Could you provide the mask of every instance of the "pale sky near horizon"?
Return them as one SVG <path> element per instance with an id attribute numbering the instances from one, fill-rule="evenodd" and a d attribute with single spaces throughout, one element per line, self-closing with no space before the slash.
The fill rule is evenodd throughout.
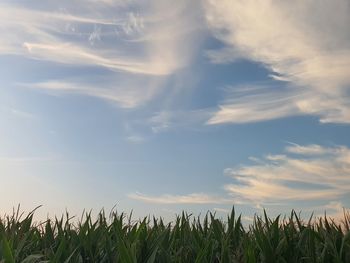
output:
<path id="1" fill-rule="evenodd" d="M 212 211 L 224 216 L 233 205 L 249 219 L 264 208 L 272 215 L 289 213 L 292 208 L 302 212 L 338 216 L 350 203 L 350 0 L 305 1 L 269 0 L 182 0 L 178 1 L 158 0 L 48 0 L 1 0 L 0 7 L 0 145 L 1 214 L 8 213 L 20 203 L 24 211 L 29 211 L 40 204 L 39 215 L 59 215 L 67 210 L 78 215 L 84 209 L 97 211 L 103 207 L 108 211 L 115 205 L 119 211 L 132 212 L 137 216 L 152 214 L 169 218 L 184 210 L 197 214 Z"/>

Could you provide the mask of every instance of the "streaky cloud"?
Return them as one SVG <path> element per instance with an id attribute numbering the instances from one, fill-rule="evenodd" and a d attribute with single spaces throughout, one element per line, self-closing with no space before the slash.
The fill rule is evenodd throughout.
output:
<path id="1" fill-rule="evenodd" d="M 336 201 L 347 196 L 350 185 L 350 149 L 344 146 L 332 147 L 325 147 L 318 145 L 307 145 L 305 146 L 295 145 L 286 147 L 286 154 L 280 155 L 268 155 L 259 160 L 257 164 L 246 165 L 236 168 L 227 169 L 225 173 L 234 179 L 236 183 L 224 185 L 228 193 L 236 198 L 254 203 L 275 202 L 283 201 L 286 202 L 308 200 L 331 200 Z M 293 157 L 288 155 L 293 153 Z"/>
<path id="2" fill-rule="evenodd" d="M 349 196 L 350 182 L 350 149 L 345 146 L 339 146 L 327 147 L 315 144 L 305 145 L 293 144 L 286 146 L 284 154 L 269 154 L 261 158 L 249 158 L 255 163 L 248 165 L 243 165 L 233 168 L 226 168 L 223 173 L 234 181 L 223 185 L 222 193 L 215 196 L 202 193 L 194 193 L 179 195 L 168 194 L 156 195 L 149 195 L 138 192 L 128 194 L 129 198 L 142 202 L 162 205 L 169 204 L 214 204 L 246 206 L 260 210 L 267 206 L 277 208 L 282 212 L 284 208 L 303 207 L 303 203 L 314 204 L 313 209 L 319 216 L 325 211 L 329 211 L 334 216 L 339 217 L 343 203 Z M 219 207 L 218 211 L 226 211 Z"/>
<path id="3" fill-rule="evenodd" d="M 65 11 L 64 13 L 50 10 L 40 11 L 17 6 L 1 5 L 0 13 L 3 18 L 2 29 L 2 37 L 0 43 L 0 53 L 5 54 L 17 54 L 28 57 L 75 65 L 88 65 L 105 67 L 106 69 L 129 72 L 137 74 L 167 75 L 186 65 L 191 56 L 191 40 L 190 36 L 195 28 L 185 27 L 185 23 L 195 22 L 184 10 L 187 6 L 185 1 L 171 10 L 164 4 L 160 5 L 157 1 L 152 1 L 150 11 L 136 16 L 130 10 L 126 16 L 124 10 L 119 10 L 119 4 L 115 5 L 115 16 L 108 18 L 95 18 L 96 14 L 90 9 L 90 13 L 73 15 Z M 108 34 L 111 39 L 103 41 L 103 45 L 96 47 L 90 45 L 89 39 L 94 32 L 96 24 L 104 34 Z M 133 43 L 134 49 L 130 49 L 122 39 Z M 92 33 L 87 30 L 82 24 L 90 24 Z M 125 36 L 120 35 L 120 31 L 125 32 Z M 134 30 L 139 34 L 133 35 Z M 170 30 L 174 34 L 167 34 Z M 99 3 L 93 3 L 98 7 Z"/>
<path id="4" fill-rule="evenodd" d="M 301 97 L 305 98 L 306 94 L 301 94 L 295 93 L 291 88 L 271 87 L 267 85 L 250 85 L 252 86 L 234 87 L 230 87 L 230 89 L 223 104 L 219 106 L 219 110 L 212 113 L 212 115 L 206 123 L 210 125 L 228 123 L 246 123 L 257 122 L 276 119 L 286 117 L 293 116 L 301 114 L 296 103 L 293 102 Z"/>
<path id="5" fill-rule="evenodd" d="M 330 154 L 334 154 L 340 149 L 336 148 L 329 148 L 323 147 L 319 145 L 315 144 L 307 145 L 306 146 L 300 145 L 294 143 L 290 143 L 291 145 L 286 147 L 286 151 L 290 153 L 294 153 L 300 155 L 310 155 L 312 156 Z"/>
<path id="6" fill-rule="evenodd" d="M 159 196 L 153 196 L 147 195 L 137 192 L 136 193 L 132 193 L 128 195 L 129 198 L 148 203 L 163 204 L 215 204 L 230 203 L 233 201 L 232 200 L 209 195 L 208 194 L 200 193 L 194 193 L 186 195 L 173 195 L 167 194 Z"/>
<path id="7" fill-rule="evenodd" d="M 153 98 L 158 91 L 162 87 L 163 79 L 159 78 L 146 78 L 137 76 L 130 79 L 124 76 L 119 76 L 119 78 L 101 78 L 100 80 L 102 84 L 98 84 L 90 83 L 83 78 L 79 78 L 63 80 L 53 80 L 44 82 L 32 83 L 17 83 L 18 86 L 40 90 L 52 95 L 82 95 L 97 98 L 122 108 L 128 109 L 138 107 L 144 104 Z M 142 92 L 144 96 L 138 96 Z"/>
<path id="8" fill-rule="evenodd" d="M 350 76 L 348 72 L 350 64 L 350 32 L 345 25 L 350 24 L 350 6 L 347 0 L 324 1 L 320 2 L 315 0 L 309 1 L 260 1 L 256 0 L 240 1 L 232 1 L 228 0 L 218 1 L 207 0 L 206 5 L 206 17 L 210 28 L 214 36 L 225 44 L 224 49 L 208 51 L 208 57 L 215 63 L 227 63 L 243 58 L 259 62 L 271 71 L 271 78 L 282 83 L 288 82 L 293 89 L 295 93 L 308 94 L 307 96 L 285 101 L 284 105 L 277 105 L 271 102 L 270 98 L 258 97 L 259 106 L 255 106 L 256 101 L 247 99 L 231 103 L 226 101 L 221 104 L 216 114 L 209 120 L 209 124 L 230 123 L 236 123 L 267 120 L 301 114 L 318 116 L 322 123 L 350 123 L 350 107 L 349 98 Z M 277 94 L 269 94 L 273 99 L 277 96 L 284 97 L 276 91 Z M 265 101 L 270 106 L 264 107 L 260 105 Z"/>
<path id="9" fill-rule="evenodd" d="M 171 75 L 190 65 L 195 54 L 194 49 L 200 33 L 199 17 L 190 12 L 198 4 L 185 1 L 180 1 L 174 4 L 170 1 L 162 1 L 154 0 L 147 3 L 132 1 L 105 1 L 77 1 L 76 6 L 67 1 L 64 9 L 60 9 L 52 2 L 45 3 L 39 8 L 35 5 L 29 7 L 20 3 L 0 3 L 0 16 L 2 17 L 0 45 L 0 55 L 15 55 L 20 57 L 38 60 L 42 63 L 46 61 L 53 62 L 57 66 L 70 66 L 87 69 L 98 68 L 105 70 L 104 75 L 114 76 L 115 85 L 103 83 L 102 88 L 90 84 L 77 86 L 73 84 L 87 84 L 82 81 L 73 81 L 61 79 L 38 80 L 36 87 L 41 88 L 61 90 L 67 93 L 87 95 L 104 99 L 115 103 L 124 108 L 131 108 L 140 106 L 149 101 L 166 87 L 158 84 Z M 77 76 L 82 79 L 87 76 Z"/>
<path id="10" fill-rule="evenodd" d="M 188 127 L 195 127 L 202 124 L 212 113 L 213 109 L 208 108 L 206 109 L 201 109 L 182 111 L 178 110 L 178 111 L 165 111 L 156 112 L 148 121 L 148 122 L 152 129 L 153 133 L 158 133 L 166 131 L 173 129 L 176 129 Z"/>

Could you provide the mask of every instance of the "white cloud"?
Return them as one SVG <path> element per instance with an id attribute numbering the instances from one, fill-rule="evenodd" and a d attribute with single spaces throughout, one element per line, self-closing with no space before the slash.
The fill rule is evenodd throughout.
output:
<path id="1" fill-rule="evenodd" d="M 94 28 L 93 32 L 90 34 L 89 39 L 90 44 L 93 45 L 94 45 L 96 41 L 97 42 L 101 40 L 101 28 L 95 25 Z"/>
<path id="2" fill-rule="evenodd" d="M 243 101 L 225 102 L 208 123 L 214 124 L 229 122 L 238 123 L 248 121 L 256 121 L 273 119 L 298 114 L 309 114 L 319 116 L 321 122 L 329 122 L 350 123 L 350 107 L 349 98 L 350 76 L 349 72 L 350 60 L 350 32 L 347 27 L 350 23 L 350 6 L 348 0 L 329 0 L 320 2 L 316 0 L 306 1 L 260 1 L 256 0 L 240 1 L 232 1 L 228 0 L 218 1 L 207 0 L 206 15 L 209 26 L 216 37 L 226 44 L 225 49 L 209 51 L 209 56 L 214 63 L 225 62 L 239 58 L 245 58 L 259 62 L 273 72 L 272 77 L 278 80 L 287 81 L 295 94 L 302 94 L 302 96 L 284 99 L 284 94 L 269 92 L 264 95 L 245 97 Z M 277 97 L 285 100 L 283 104 L 277 104 L 273 101 Z M 263 108 L 262 103 L 267 103 Z"/>
<path id="3" fill-rule="evenodd" d="M 318 217 L 326 211 L 330 217 L 340 218 L 343 207 L 343 202 L 349 198 L 350 180 L 350 149 L 344 146 L 326 147 L 314 144 L 304 145 L 291 144 L 284 149 L 286 154 L 272 155 L 266 155 L 263 159 L 251 158 L 255 163 L 251 165 L 243 165 L 237 168 L 226 168 L 224 174 L 232 178 L 234 182 L 222 186 L 226 193 L 216 196 L 200 193 L 195 193 L 184 195 L 173 195 L 169 194 L 157 195 L 148 195 L 137 192 L 128 195 L 129 198 L 143 202 L 158 204 L 204 204 L 239 205 L 260 210 L 267 206 L 273 209 L 278 209 L 278 214 L 290 212 L 290 208 L 297 210 L 301 208 L 306 211 L 313 211 Z M 213 208 L 220 212 L 229 212 L 224 208 Z"/>
<path id="4" fill-rule="evenodd" d="M 130 12 L 128 15 L 128 20 L 123 23 L 122 28 L 125 34 L 127 35 L 131 35 L 137 33 L 142 33 L 145 27 L 144 22 L 141 16 L 137 13 Z"/>
<path id="5" fill-rule="evenodd" d="M 140 193 L 136 192 L 138 193 L 133 193 L 128 195 L 129 198 L 148 203 L 163 204 L 213 204 L 232 203 L 232 200 L 209 195 L 201 193 L 194 193 L 186 195 L 171 195 L 167 194 L 158 196 L 153 196 L 147 195 Z"/>
<path id="6" fill-rule="evenodd" d="M 0 16 L 2 20 L 0 27 L 2 34 L 0 41 L 0 55 L 17 55 L 37 60 L 82 67 L 100 67 L 106 69 L 108 74 L 113 75 L 118 87 L 118 92 L 110 85 L 104 88 L 104 83 L 97 85 L 102 88 L 93 87 L 67 88 L 70 83 L 66 80 L 45 80 L 46 84 L 55 82 L 67 92 L 83 94 L 112 100 L 124 107 L 135 107 L 149 100 L 159 92 L 164 86 L 158 84 L 158 80 L 154 86 L 150 84 L 156 78 L 162 80 L 190 64 L 192 59 L 195 41 L 199 25 L 197 17 L 191 11 L 198 4 L 185 1 L 176 2 L 153 0 L 147 3 L 131 1 L 77 1 L 74 5 L 67 0 L 62 3 L 63 8 L 58 8 L 54 2 L 45 2 L 39 9 L 33 4 L 28 6 L 14 2 L 0 4 Z M 134 77 L 138 83 L 136 89 Z"/>
<path id="7" fill-rule="evenodd" d="M 97 16 L 93 9 L 83 15 L 79 14 L 72 15 L 66 9 L 64 13 L 53 10 L 39 11 L 17 6 L 1 5 L 0 12 L 2 19 L 2 35 L 0 43 L 0 53 L 18 54 L 34 58 L 75 65 L 85 65 L 100 66 L 112 70 L 154 75 L 166 75 L 171 74 L 178 69 L 185 66 L 190 59 L 191 39 L 190 35 L 194 29 L 191 23 L 195 24 L 188 13 L 183 11 L 189 6 L 184 0 L 181 5 L 172 6 L 172 10 L 164 4 L 161 8 L 157 1 L 151 1 L 149 12 L 136 15 L 130 11 L 126 16 L 124 8 L 120 10 L 119 4 L 112 7 L 115 11 L 113 16 L 105 12 Z M 103 45 L 96 47 L 91 47 L 88 42 L 92 39 L 99 38 L 104 41 Z M 126 33 L 125 39 L 114 32 L 120 28 Z M 139 32 L 135 40 L 129 37 L 134 30 Z M 90 29 L 85 29 L 89 24 L 92 28 L 92 34 Z M 91 7 L 99 8 L 98 2 Z M 68 29 L 74 27 L 74 34 Z M 110 39 L 103 39 L 105 33 Z M 129 45 L 122 40 L 129 41 Z M 95 18 L 99 16 L 105 18 Z M 189 27 L 184 26 L 189 23 Z M 174 32 L 169 35 L 169 31 Z"/>
<path id="8" fill-rule="evenodd" d="M 291 157 L 287 155 L 267 155 L 263 160 L 259 160 L 259 163 L 226 170 L 226 174 L 230 175 L 235 181 L 235 183 L 225 185 L 226 191 L 231 195 L 236 198 L 259 204 L 260 203 L 285 201 L 283 202 L 313 200 L 338 200 L 347 195 L 350 188 L 350 149 L 346 147 L 325 148 L 319 145 L 299 146 L 287 147 L 286 151 L 298 156 L 296 157 Z M 303 157 L 307 154 L 307 158 Z"/>
<path id="9" fill-rule="evenodd" d="M 123 108 L 133 108 L 141 105 L 151 100 L 161 86 L 163 80 L 160 78 L 144 78 L 139 76 L 135 76 L 129 79 L 130 76 L 121 76 L 118 78 L 100 78 L 99 80 L 103 84 L 93 83 L 89 83 L 88 79 L 60 80 L 55 80 L 37 83 L 18 83 L 19 86 L 38 89 L 42 90 L 53 95 L 70 95 L 75 94 L 93 97 L 101 99 Z M 142 92 L 143 96 L 138 95 Z"/>
<path id="10" fill-rule="evenodd" d="M 296 99 L 296 97 L 305 97 L 298 94 L 294 94 L 290 89 L 276 90 L 276 88 L 271 88 L 267 86 L 252 86 L 235 89 L 232 89 L 232 92 L 227 94 L 227 97 L 223 105 L 220 104 L 219 111 L 215 112 L 207 122 L 207 124 L 236 123 L 245 123 L 256 122 L 274 119 L 301 114 L 300 113 L 296 105 L 293 105 L 292 101 Z"/>
<path id="11" fill-rule="evenodd" d="M 169 130 L 175 128 L 192 127 L 196 125 L 201 125 L 212 113 L 212 109 L 203 109 L 199 110 L 177 111 L 163 111 L 155 113 L 148 121 L 151 126 L 152 132 L 157 133 Z"/>
<path id="12" fill-rule="evenodd" d="M 335 154 L 337 150 L 338 149 L 323 147 L 319 145 L 313 144 L 305 146 L 299 145 L 294 143 L 290 143 L 291 145 L 286 147 L 286 151 L 288 152 L 297 154 L 302 155 L 323 155 L 328 153 L 331 154 Z"/>

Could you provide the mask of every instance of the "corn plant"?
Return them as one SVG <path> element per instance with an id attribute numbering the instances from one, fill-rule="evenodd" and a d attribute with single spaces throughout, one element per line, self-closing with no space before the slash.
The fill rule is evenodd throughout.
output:
<path id="1" fill-rule="evenodd" d="M 349 213 L 344 212 L 343 222 L 339 223 L 325 216 L 321 218 L 312 217 L 305 223 L 293 210 L 289 217 L 283 217 L 269 218 L 264 210 L 263 216 L 255 216 L 253 223 L 248 226 L 244 226 L 240 215 L 236 216 L 234 207 L 226 220 L 218 219 L 216 215 L 208 212 L 203 218 L 190 215 L 184 212 L 176 217 L 172 223 L 165 223 L 162 218 L 146 217 L 137 221 L 133 221 L 131 216 L 113 211 L 107 216 L 103 210 L 98 214 L 97 218 L 92 218 L 91 212 L 85 212 L 80 220 L 70 217 L 68 213 L 58 218 L 48 219 L 44 222 L 38 223 L 33 222 L 34 210 L 25 216 L 17 210 L 10 216 L 3 216 L 0 220 L 0 262 L 12 263 L 59 262 L 120 262 L 131 263 L 142 262 L 146 263 L 159 262 L 190 262 L 203 263 L 207 262 L 238 263 L 242 262 L 253 263 L 260 262 L 273 263 L 288 262 L 295 263 L 299 262 L 312 263 L 343 263 L 350 262 L 350 217 Z"/>

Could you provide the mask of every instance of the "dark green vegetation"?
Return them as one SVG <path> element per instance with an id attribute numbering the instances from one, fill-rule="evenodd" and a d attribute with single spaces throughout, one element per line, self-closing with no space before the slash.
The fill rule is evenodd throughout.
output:
<path id="1" fill-rule="evenodd" d="M 12 216 L 6 216 L 0 220 L 0 262 L 21 262 L 25 263 L 36 262 L 136 262 L 258 262 L 320 262 L 331 263 L 350 262 L 350 215 L 345 213 L 341 224 L 326 218 L 311 220 L 303 223 L 296 213 L 292 212 L 289 218 L 282 218 L 269 219 L 264 212 L 264 217 L 255 217 L 254 222 L 248 227 L 243 227 L 240 216 L 236 216 L 233 208 L 231 215 L 225 220 L 219 220 L 213 214 L 209 213 L 202 219 L 194 218 L 185 214 L 178 216 L 172 224 L 165 224 L 162 219 L 148 218 L 135 222 L 123 214 L 112 213 L 107 217 L 102 210 L 95 221 L 91 218 L 91 214 L 87 213 L 81 221 L 75 221 L 67 215 L 59 219 L 51 220 L 38 224 L 33 223 L 33 212 L 24 217 L 15 212 Z"/>

